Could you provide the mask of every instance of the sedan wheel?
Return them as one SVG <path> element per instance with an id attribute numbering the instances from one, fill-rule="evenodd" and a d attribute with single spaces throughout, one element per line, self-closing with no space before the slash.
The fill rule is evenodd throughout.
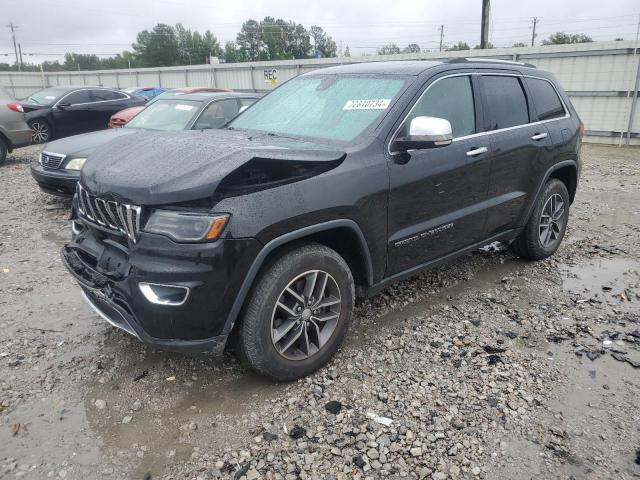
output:
<path id="1" fill-rule="evenodd" d="M 50 140 L 51 133 L 51 129 L 49 125 L 45 122 L 41 120 L 36 120 L 29 123 L 29 125 L 32 131 L 32 142 L 35 144 L 40 144 L 45 143 Z"/>

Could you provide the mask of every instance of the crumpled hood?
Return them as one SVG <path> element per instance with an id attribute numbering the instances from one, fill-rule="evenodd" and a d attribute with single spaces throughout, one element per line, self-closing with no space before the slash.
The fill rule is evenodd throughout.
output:
<path id="1" fill-rule="evenodd" d="M 135 129 L 118 128 L 120 129 L 109 129 L 81 134 L 52 141 L 47 144 L 43 150 L 50 153 L 55 153 L 73 157 L 87 156 L 96 148 L 114 139 L 124 135 L 128 135 L 136 132 Z"/>
<path id="2" fill-rule="evenodd" d="M 223 130 L 156 132 L 141 131 L 115 139 L 95 149 L 81 171 L 81 184 L 95 195 L 109 196 L 140 205 L 154 205 L 169 204 L 211 197 L 222 179 L 237 168 L 255 158 L 266 159 L 306 161 L 334 161 L 343 157 L 345 153 L 322 145 L 263 134 L 253 134 L 241 131 Z"/>

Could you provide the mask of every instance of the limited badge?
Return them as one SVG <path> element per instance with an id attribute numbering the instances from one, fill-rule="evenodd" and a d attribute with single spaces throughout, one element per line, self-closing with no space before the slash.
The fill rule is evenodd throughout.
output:
<path id="1" fill-rule="evenodd" d="M 343 110 L 359 110 L 378 109 L 382 110 L 387 109 L 392 99 L 365 99 L 363 100 L 349 100 L 344 104 Z"/>

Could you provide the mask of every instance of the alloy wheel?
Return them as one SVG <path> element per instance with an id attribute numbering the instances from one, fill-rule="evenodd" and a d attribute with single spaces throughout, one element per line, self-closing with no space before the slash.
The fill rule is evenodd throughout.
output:
<path id="1" fill-rule="evenodd" d="M 543 208 L 539 222 L 539 236 L 541 244 L 544 248 L 549 248 L 560 238 L 562 230 L 564 226 L 564 217 L 565 209 L 564 202 L 561 195 L 555 193 L 547 200 Z"/>
<path id="2" fill-rule="evenodd" d="M 50 133 L 49 132 L 49 128 L 46 124 L 39 122 L 33 122 L 29 125 L 32 131 L 32 141 L 37 144 L 44 143 L 48 141 Z"/>
<path id="3" fill-rule="evenodd" d="M 338 285 L 334 278 L 328 273 L 320 270 L 312 270 L 299 275 L 290 282 L 281 293 L 273 310 L 271 322 L 271 337 L 273 345 L 278 353 L 289 360 L 304 360 L 319 352 L 329 340 L 336 329 L 340 315 L 340 310 L 342 302 Z"/>

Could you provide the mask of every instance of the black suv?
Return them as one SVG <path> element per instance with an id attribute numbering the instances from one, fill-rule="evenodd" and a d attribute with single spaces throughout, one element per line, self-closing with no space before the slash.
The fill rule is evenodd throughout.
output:
<path id="1" fill-rule="evenodd" d="M 293 379 L 310 373 L 332 358 L 348 330 L 356 297 L 371 296 L 390 283 L 494 241 L 508 242 L 523 259 L 542 259 L 556 252 L 564 235 L 581 168 L 579 153 L 583 126 L 565 93 L 550 74 L 516 62 L 456 60 L 445 62 L 374 62 L 320 69 L 288 81 L 238 116 L 226 129 L 201 132 L 137 132 L 117 139 L 93 152 L 84 167 L 73 203 L 72 222 L 73 240 L 62 249 L 63 262 L 78 281 L 87 300 L 108 322 L 133 334 L 147 344 L 172 350 L 218 353 L 230 342 L 239 356 L 258 372 L 279 379 Z"/>

